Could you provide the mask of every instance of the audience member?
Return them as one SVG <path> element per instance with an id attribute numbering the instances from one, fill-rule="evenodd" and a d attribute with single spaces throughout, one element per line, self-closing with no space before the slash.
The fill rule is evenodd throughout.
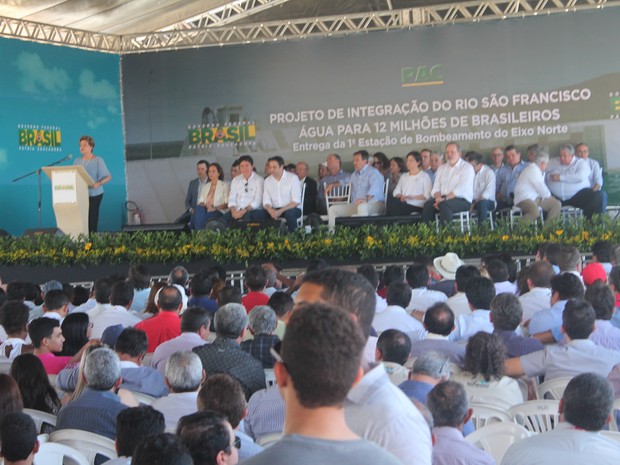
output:
<path id="1" fill-rule="evenodd" d="M 157 304 L 158 309 L 160 310 L 158 314 L 135 325 L 135 328 L 143 331 L 147 334 L 148 342 L 148 353 L 152 353 L 161 344 L 180 335 L 181 331 L 180 325 L 181 321 L 179 315 L 183 305 L 182 296 L 181 292 L 175 287 L 170 285 L 161 288 Z"/>
<path id="2" fill-rule="evenodd" d="M 469 281 L 475 277 L 480 277 L 480 270 L 476 267 L 472 265 L 465 265 L 462 261 L 460 265 L 455 269 L 454 278 L 455 279 L 454 286 L 456 293 L 450 297 L 446 302 L 453 312 L 455 316 L 455 320 L 462 315 L 468 315 L 472 312 L 465 292 Z"/>
<path id="3" fill-rule="evenodd" d="M 57 415 L 61 407 L 61 402 L 54 388 L 50 383 L 48 376 L 39 358 L 29 352 L 16 357 L 11 365 L 10 374 L 18 384 L 23 403 L 24 408 L 32 409 L 48 413 L 53 415 Z"/>
<path id="4" fill-rule="evenodd" d="M 330 462 L 398 464 L 397 459 L 376 445 L 361 439 L 351 428 L 351 422 L 345 419 L 343 403 L 352 385 L 362 377 L 360 365 L 365 341 L 362 332 L 345 311 L 320 303 L 298 306 L 291 318 L 282 344 L 280 358 L 275 366 L 276 380 L 286 404 L 285 437 L 258 455 L 245 461 L 249 465 L 284 463 L 293 459 L 301 465 Z"/>
<path id="5" fill-rule="evenodd" d="M 4 465 L 32 465 L 35 456 L 39 450 L 38 432 L 34 422 L 29 415 L 19 412 L 14 412 L 6 415 L 0 423 L 0 445 L 1 443 L 0 455 L 3 459 Z"/>
<path id="6" fill-rule="evenodd" d="M 215 316 L 215 326 L 217 335 L 213 343 L 193 348 L 193 352 L 199 356 L 205 371 L 207 375 L 218 373 L 227 373 L 240 382 L 248 400 L 254 392 L 265 387 L 265 375 L 261 362 L 242 350 L 239 344 L 242 340 L 248 323 L 248 316 L 243 305 L 231 303 L 220 308 Z"/>
<path id="7" fill-rule="evenodd" d="M 349 392 L 345 401 L 345 416 L 347 424 L 355 433 L 381 446 L 396 456 L 405 464 L 430 464 L 432 451 L 430 432 L 422 415 L 402 392 L 392 384 L 382 365 L 370 366 L 362 362 L 365 373 L 361 380 Z M 322 302 L 344 309 L 355 316 L 365 338 L 369 337 L 375 306 L 374 300 L 375 292 L 366 280 L 344 270 L 326 269 L 306 275 L 295 299 L 296 304 Z M 377 344 L 371 344 L 373 356 Z M 415 451 L 410 447 L 413 441 L 416 445 Z M 367 343 L 366 350 L 370 347 Z"/>
<path id="8" fill-rule="evenodd" d="M 581 280 L 573 274 L 569 273 L 564 273 L 559 275 L 555 275 L 551 280 L 551 298 L 550 303 L 551 307 L 546 309 L 535 312 L 530 319 L 529 328 L 530 335 L 532 335 L 557 328 L 562 325 L 562 316 L 566 303 L 570 299 L 582 299 L 584 295 L 584 290 Z"/>
<path id="9" fill-rule="evenodd" d="M 451 379 L 464 385 L 469 397 L 470 401 L 491 404 L 498 407 L 507 409 L 524 401 L 523 395 L 516 380 L 504 375 L 505 369 L 505 362 L 507 358 L 506 349 L 500 338 L 493 334 L 489 334 L 481 331 L 472 336 L 467 344 L 464 367 L 464 371 L 451 377 Z"/>
<path id="10" fill-rule="evenodd" d="M 277 318 L 276 328 L 273 333 L 281 340 L 283 339 L 286 327 L 286 324 L 291 315 L 291 313 L 294 307 L 294 302 L 292 296 L 285 292 L 279 291 L 271 295 L 268 302 L 268 306 L 274 310 Z"/>
<path id="11" fill-rule="evenodd" d="M 142 365 L 148 346 L 147 336 L 143 331 L 129 327 L 123 330 L 118 337 L 114 346 L 115 351 L 120 359 L 122 382 L 121 387 L 131 391 L 148 395 L 157 398 L 168 394 L 168 389 L 166 386 L 163 375 L 155 369 Z"/>
<path id="12" fill-rule="evenodd" d="M 524 325 L 528 325 L 532 317 L 537 311 L 549 308 L 551 296 L 551 280 L 554 275 L 554 271 L 552 265 L 546 261 L 537 261 L 528 266 L 527 283 L 529 291 L 519 296 L 519 300 L 521 304 L 523 311 L 522 321 Z"/>
<path id="13" fill-rule="evenodd" d="M 147 267 L 143 265 L 134 265 L 129 268 L 127 281 L 133 289 L 133 299 L 129 310 L 140 314 L 145 310 L 148 302 L 148 298 L 150 293 L 151 275 Z"/>
<path id="14" fill-rule="evenodd" d="M 177 437 L 168 433 L 161 433 L 163 434 L 152 435 L 142 440 L 135 449 L 132 458 L 131 465 L 194 465 L 192 457 L 187 449 Z"/>
<path id="15" fill-rule="evenodd" d="M 529 437 L 515 443 L 506 452 L 502 460 L 502 465 L 542 464 L 551 465 L 560 463 L 564 465 L 580 465 L 586 463 L 594 463 L 602 465 L 616 465 L 620 459 L 620 448 L 618 442 L 599 433 L 610 422 L 613 402 L 613 392 L 607 381 L 602 376 L 592 373 L 585 373 L 577 376 L 568 383 L 559 406 L 561 422 L 552 430 Z"/>
<path id="16" fill-rule="evenodd" d="M 244 282 L 249 292 L 242 298 L 242 302 L 248 314 L 256 305 L 267 305 L 269 298 L 264 292 L 267 282 L 266 272 L 262 266 L 258 265 L 252 265 L 246 269 L 244 277 Z"/>
<path id="17" fill-rule="evenodd" d="M 69 299 L 63 290 L 61 284 L 61 289 L 56 290 L 56 289 L 48 291 L 45 295 L 43 307 L 44 313 L 40 316 L 55 319 L 62 323 L 68 312 Z"/>
<path id="18" fill-rule="evenodd" d="M 211 295 L 215 281 L 219 279 L 214 270 L 202 269 L 192 277 L 190 284 L 191 297 L 188 301 L 188 307 L 202 307 L 208 310 L 212 318 L 218 308 L 217 301 L 212 298 Z"/>
<path id="19" fill-rule="evenodd" d="M 473 410 L 469 408 L 468 395 L 463 386 L 456 382 L 449 381 L 435 385 L 428 395 L 426 405 L 432 414 L 434 425 L 433 433 L 436 440 L 433 450 L 433 465 L 495 465 L 495 461 L 491 455 L 466 441 L 463 436 L 463 428 L 473 415 Z"/>
<path id="20" fill-rule="evenodd" d="M 426 406 L 426 403 L 428 394 L 433 387 L 439 383 L 442 383 L 448 380 L 450 376 L 450 361 L 446 354 L 434 351 L 428 351 L 420 355 L 414 362 L 410 379 L 400 384 L 399 387 L 408 397 L 416 400 Z"/>
<path id="21" fill-rule="evenodd" d="M 440 302 L 445 302 L 448 297 L 442 292 L 428 289 L 429 277 L 428 267 L 422 263 L 414 263 L 406 269 L 406 280 L 411 289 L 411 297 L 410 301 L 406 307 L 407 311 L 417 318 L 423 318 L 425 312 L 433 305 Z"/>
<path id="22" fill-rule="evenodd" d="M 198 356 L 192 352 L 188 351 L 180 351 L 172 354 L 166 363 L 165 376 L 165 381 L 171 393 L 156 400 L 150 406 L 164 414 L 166 429 L 167 431 L 176 430 L 179 419 L 184 416 L 193 413 L 197 411 L 197 403 L 198 392 L 205 378 L 205 374 Z"/>
<path id="23" fill-rule="evenodd" d="M 13 412 L 20 412 L 24 409 L 23 401 L 18 384 L 13 377 L 7 374 L 0 373 L 0 424 L 5 416 Z"/>
<path id="24" fill-rule="evenodd" d="M 450 339 L 456 341 L 462 341 L 468 339 L 480 330 L 489 333 L 493 333 L 493 327 L 490 318 L 490 303 L 496 294 L 494 285 L 489 279 L 481 277 L 475 277 L 468 281 L 465 293 L 471 310 L 470 314 L 466 315 L 460 315 L 455 321 L 455 329 L 450 335 Z"/>
<path id="25" fill-rule="evenodd" d="M 64 339 L 58 320 L 49 318 L 39 318 L 32 321 L 28 328 L 29 335 L 34 347 L 34 354 L 38 356 L 42 362 L 45 369 L 48 374 L 58 374 L 58 372 L 69 364 L 79 362 L 85 347 L 88 347 L 88 342 L 75 356 L 56 356 L 55 353 L 60 353 L 63 348 Z"/>
<path id="26" fill-rule="evenodd" d="M 544 348 L 541 342 L 533 338 L 527 338 L 517 334 L 517 330 L 522 320 L 523 311 L 519 300 L 514 294 L 504 293 L 496 296 L 490 303 L 490 319 L 494 328 L 493 333 L 501 339 L 506 348 L 508 358 L 517 357 L 540 350 Z"/>
<path id="27" fill-rule="evenodd" d="M 114 392 L 122 383 L 119 357 L 111 349 L 99 348 L 92 351 L 85 360 L 83 376 L 86 385 L 80 396 L 63 407 L 58 414 L 55 430 L 72 429 L 78 429 L 101 435 L 111 439 L 116 439 L 116 418 L 119 412 L 128 407 L 121 403 L 120 399 Z"/>
<path id="28" fill-rule="evenodd" d="M 198 411 L 212 411 L 217 412 L 225 416 L 230 424 L 236 436 L 240 439 L 239 460 L 244 460 L 261 452 L 264 448 L 254 443 L 252 438 L 239 429 L 241 422 L 246 414 L 246 402 L 244 393 L 238 381 L 226 374 L 216 374 L 208 377 L 199 392 L 197 401 Z"/>
<path id="29" fill-rule="evenodd" d="M 192 457 L 194 464 L 207 465 L 236 465 L 240 459 L 239 450 L 241 445 L 238 437 L 236 437 L 231 425 L 224 415 L 213 411 L 207 410 L 188 415 L 180 419 L 177 431 L 177 436 L 188 449 Z"/>
<path id="30" fill-rule="evenodd" d="M 494 285 L 496 295 L 503 293 L 509 293 L 516 294 L 517 290 L 515 284 L 508 280 L 508 268 L 502 260 L 494 259 L 485 264 L 485 269 Z"/>
<path id="31" fill-rule="evenodd" d="M 115 444 L 118 458 L 105 462 L 104 465 L 130 465 L 134 451 L 141 441 L 151 436 L 164 433 L 165 425 L 163 414 L 149 406 L 142 406 L 127 408 L 119 413 L 116 420 L 116 430 L 117 434 Z"/>
<path id="32" fill-rule="evenodd" d="M 449 336 L 455 328 L 454 323 L 454 315 L 449 306 L 445 303 L 437 303 L 428 309 L 424 317 L 424 326 L 427 332 L 424 339 L 420 341 L 412 341 L 412 347 L 411 354 L 414 358 L 419 357 L 425 353 L 431 351 L 439 352 L 449 357 L 451 362 L 462 368 L 465 354 L 465 346 L 449 340 Z"/>
<path id="33" fill-rule="evenodd" d="M 510 376 L 545 376 L 545 380 L 576 375 L 585 372 L 593 372 L 606 377 L 615 365 L 620 364 L 620 352 L 601 347 L 592 342 L 589 338 L 593 331 L 596 317 L 595 311 L 589 303 L 581 299 L 572 299 L 567 302 L 562 315 L 562 330 L 566 342 L 564 346 L 556 345 L 548 346 L 543 350 L 535 352 L 516 358 L 509 359 L 506 363 L 506 373 Z"/>
<path id="34" fill-rule="evenodd" d="M 387 307 L 381 311 L 377 310 L 372 325 L 375 330 L 379 333 L 391 329 L 399 329 L 406 333 L 410 340 L 419 340 L 423 338 L 425 332 L 421 323 L 416 319 L 408 314 L 405 309 L 410 303 L 412 291 L 408 284 L 403 282 L 389 284 L 387 291 Z"/>
<path id="35" fill-rule="evenodd" d="M 382 332 L 378 339 L 376 353 L 376 361 L 382 363 L 391 381 L 398 386 L 409 378 L 409 370 L 404 366 L 410 356 L 411 346 L 411 340 L 405 333 L 396 329 L 389 329 Z"/>
<path id="36" fill-rule="evenodd" d="M 206 308 L 189 306 L 181 317 L 181 334 L 177 337 L 164 342 L 157 347 L 154 352 L 151 361 L 151 366 L 164 375 L 166 363 L 170 355 L 178 351 L 187 350 L 191 350 L 195 347 L 202 346 L 208 341 L 210 333 L 209 329 L 210 325 L 210 313 Z"/>
<path id="37" fill-rule="evenodd" d="M 92 330 L 93 326 L 90 322 L 87 313 L 78 312 L 66 316 L 61 324 L 61 328 L 62 334 L 65 339 L 62 351 L 57 355 L 72 356 L 77 354 L 84 345 L 88 342 L 92 335 Z"/>
<path id="38" fill-rule="evenodd" d="M 142 321 L 141 319 L 129 311 L 133 298 L 133 287 L 129 282 L 123 281 L 118 281 L 113 284 L 111 288 L 110 299 L 111 306 L 103 311 L 99 314 L 91 318 L 93 325 L 91 336 L 93 338 L 101 338 L 104 330 L 109 326 L 120 324 L 124 327 L 129 327 L 134 326 Z"/>
<path id="39" fill-rule="evenodd" d="M 0 345 L 0 360 L 6 359 L 12 360 L 22 353 L 30 353 L 35 349 L 31 344 L 27 344 L 26 339 L 28 336 L 28 327 L 29 309 L 23 302 L 14 300 L 12 301 L 6 301 L 0 308 L 0 325 L 5 330 L 7 337 Z"/>
<path id="40" fill-rule="evenodd" d="M 271 348 L 281 340 L 273 333 L 276 327 L 277 321 L 276 315 L 273 309 L 267 305 L 256 306 L 250 311 L 249 316 L 248 328 L 254 338 L 240 343 L 241 349 L 248 353 L 261 362 L 264 369 L 268 369 L 273 368 L 274 360 L 270 352 Z"/>

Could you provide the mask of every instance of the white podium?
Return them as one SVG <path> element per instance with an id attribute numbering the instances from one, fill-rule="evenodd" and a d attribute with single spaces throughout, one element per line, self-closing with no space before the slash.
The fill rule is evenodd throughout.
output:
<path id="1" fill-rule="evenodd" d="M 88 222 L 89 204 L 88 187 L 96 183 L 82 166 L 74 165 L 72 166 L 58 166 L 44 167 L 43 171 L 50 178 L 52 186 L 52 202 L 58 228 L 75 239 L 80 234 L 88 234 Z"/>

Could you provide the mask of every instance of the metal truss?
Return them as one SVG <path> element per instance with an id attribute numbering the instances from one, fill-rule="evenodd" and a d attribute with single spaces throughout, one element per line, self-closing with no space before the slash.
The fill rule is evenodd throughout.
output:
<path id="1" fill-rule="evenodd" d="M 320 17 L 235 25 L 234 21 L 282 3 L 289 0 L 236 0 L 219 9 L 215 9 L 186 21 L 185 25 L 175 24 L 168 30 L 142 34 L 118 35 L 97 33 L 8 18 L 0 17 L 0 36 L 8 37 L 122 54 L 152 51 L 252 43 L 261 43 L 317 37 L 345 35 L 374 31 L 504 19 L 620 6 L 620 0 L 505 0 L 471 1 L 421 7 Z"/>
<path id="2" fill-rule="evenodd" d="M 197 29 L 208 27 L 214 27 L 226 25 L 238 20 L 288 2 L 290 0 L 236 0 L 222 6 L 207 11 L 201 14 L 162 29 L 162 31 Z"/>
<path id="3" fill-rule="evenodd" d="M 567 12 L 616 6 L 620 5 L 620 0 L 491 0 L 489 1 L 471 1 L 423 7 L 312 18 L 293 19 L 289 20 L 182 30 L 156 32 L 151 34 L 123 36 L 122 53 L 132 53 L 153 50 L 165 50 L 198 47 L 219 46 L 235 44 L 262 43 L 307 38 L 354 34 L 372 31 L 396 29 L 501 19 Z"/>
<path id="4" fill-rule="evenodd" d="M 96 33 L 75 29 L 50 25 L 22 20 L 3 17 L 0 17 L 0 37 L 15 38 L 44 43 L 69 46 L 79 48 L 106 52 L 117 53 L 121 52 L 122 41 L 122 37 L 117 35 Z"/>

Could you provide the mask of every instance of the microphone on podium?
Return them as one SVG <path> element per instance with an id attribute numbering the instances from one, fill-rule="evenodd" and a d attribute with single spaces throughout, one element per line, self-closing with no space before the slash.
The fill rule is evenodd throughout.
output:
<path id="1" fill-rule="evenodd" d="M 63 162 L 65 161 L 73 158 L 73 156 L 74 155 L 70 154 L 68 155 L 60 161 Z"/>

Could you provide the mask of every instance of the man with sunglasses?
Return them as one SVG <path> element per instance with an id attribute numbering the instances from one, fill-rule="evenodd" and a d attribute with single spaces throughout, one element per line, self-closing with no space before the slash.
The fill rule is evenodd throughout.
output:
<path id="1" fill-rule="evenodd" d="M 237 221 L 241 220 L 258 221 L 267 219 L 267 215 L 262 207 L 263 197 L 264 179 L 253 170 L 254 166 L 253 158 L 249 155 L 244 155 L 239 158 L 239 166 L 241 174 L 234 178 L 231 183 L 230 189 L 228 206 L 230 211 L 223 216 L 224 220 L 229 223 L 233 220 Z"/>

